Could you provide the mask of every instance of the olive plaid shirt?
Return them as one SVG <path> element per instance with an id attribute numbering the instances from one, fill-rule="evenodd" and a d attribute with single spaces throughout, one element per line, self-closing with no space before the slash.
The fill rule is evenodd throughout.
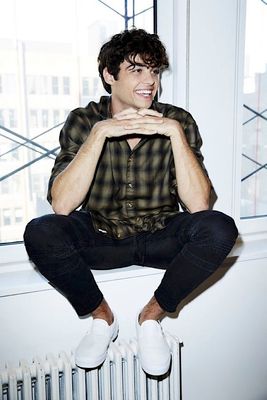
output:
<path id="1" fill-rule="evenodd" d="M 82 209 L 90 212 L 94 226 L 97 231 L 118 239 L 122 239 L 143 231 L 149 231 L 153 232 L 164 227 L 167 218 L 173 216 L 179 212 L 179 202 L 185 208 L 178 197 L 173 156 L 170 139 L 165 136 L 156 134 L 152 136 L 144 136 L 132 151 L 125 137 L 106 139 L 98 164 L 92 184 L 82 205 Z M 48 201 L 51 202 L 51 187 L 56 176 L 66 168 L 90 133 L 93 126 L 96 122 L 112 117 L 110 110 L 111 96 L 102 96 L 99 103 L 91 102 L 84 108 L 78 108 L 70 113 L 65 124 L 60 133 L 60 141 L 61 149 L 56 159 L 49 182 L 48 195 Z M 179 121 L 184 130 L 188 142 L 204 171 L 203 159 L 200 149 L 202 142 L 196 123 L 188 112 L 174 106 L 153 101 L 151 108 L 160 112 L 166 117 L 175 119 Z"/>

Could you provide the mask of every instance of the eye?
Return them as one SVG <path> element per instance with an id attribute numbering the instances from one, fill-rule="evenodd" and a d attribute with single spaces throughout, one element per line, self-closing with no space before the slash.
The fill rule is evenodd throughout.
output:
<path id="1" fill-rule="evenodd" d="M 142 72 L 142 68 L 138 67 L 134 69 L 133 72 L 140 73 Z"/>
<path id="2" fill-rule="evenodd" d="M 160 72 L 159 68 L 156 68 L 152 70 L 153 74 L 158 75 L 160 74 Z"/>

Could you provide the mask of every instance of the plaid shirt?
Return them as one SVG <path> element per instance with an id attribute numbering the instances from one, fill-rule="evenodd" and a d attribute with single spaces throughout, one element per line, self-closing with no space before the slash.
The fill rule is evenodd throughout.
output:
<path id="1" fill-rule="evenodd" d="M 91 213 L 95 230 L 115 238 L 120 239 L 145 231 L 154 231 L 164 228 L 166 219 L 177 214 L 179 210 L 179 203 L 184 206 L 178 197 L 173 156 L 170 139 L 165 136 L 156 134 L 152 136 L 144 136 L 132 151 L 125 137 L 106 139 L 92 183 L 81 208 Z M 91 102 L 84 108 L 78 108 L 70 113 L 65 124 L 60 133 L 60 141 L 61 149 L 56 159 L 49 182 L 48 201 L 51 202 L 51 187 L 56 176 L 63 171 L 75 156 L 81 146 L 88 136 L 94 124 L 99 121 L 111 118 L 110 105 L 111 98 L 107 96 L 102 96 L 99 103 Z M 196 123 L 188 112 L 174 106 L 153 101 L 151 108 L 160 112 L 166 117 L 176 119 L 182 125 L 188 142 L 204 171 L 203 159 L 200 149 L 202 142 Z"/>

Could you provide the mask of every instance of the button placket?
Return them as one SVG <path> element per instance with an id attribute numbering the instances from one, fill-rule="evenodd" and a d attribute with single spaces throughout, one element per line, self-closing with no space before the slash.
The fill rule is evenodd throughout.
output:
<path id="1" fill-rule="evenodd" d="M 133 172 L 132 168 L 133 164 L 133 155 L 131 154 L 128 159 L 126 177 L 126 208 L 128 212 L 133 210 L 134 208 L 134 201 L 131 200 L 133 193 L 134 186 L 133 183 Z"/>

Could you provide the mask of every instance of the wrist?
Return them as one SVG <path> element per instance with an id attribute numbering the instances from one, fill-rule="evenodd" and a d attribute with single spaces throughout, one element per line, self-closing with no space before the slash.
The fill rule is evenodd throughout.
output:
<path id="1" fill-rule="evenodd" d="M 172 140 L 176 140 L 182 138 L 184 136 L 184 132 L 182 127 L 177 123 L 177 125 L 173 126 L 174 127 L 170 130 L 169 135 L 170 139 Z"/>

